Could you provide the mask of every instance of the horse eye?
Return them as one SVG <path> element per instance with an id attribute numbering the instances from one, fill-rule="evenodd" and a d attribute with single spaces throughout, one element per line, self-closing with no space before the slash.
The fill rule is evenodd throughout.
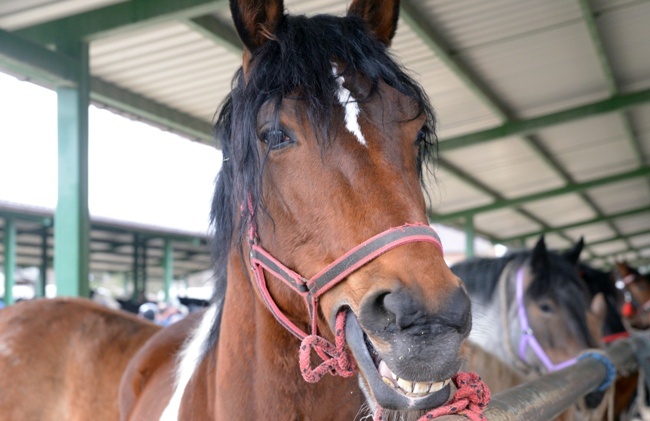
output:
<path id="1" fill-rule="evenodd" d="M 545 313 L 552 313 L 553 311 L 553 307 L 550 303 L 546 302 L 542 302 L 538 304 L 540 310 Z"/>
<path id="2" fill-rule="evenodd" d="M 271 149 L 274 150 L 283 148 L 293 143 L 293 141 L 284 131 L 277 129 L 270 129 L 262 132 L 259 139 Z"/>
<path id="3" fill-rule="evenodd" d="M 415 143 L 419 145 L 425 142 L 429 133 L 429 130 L 427 126 L 423 126 L 418 133 L 416 137 Z"/>

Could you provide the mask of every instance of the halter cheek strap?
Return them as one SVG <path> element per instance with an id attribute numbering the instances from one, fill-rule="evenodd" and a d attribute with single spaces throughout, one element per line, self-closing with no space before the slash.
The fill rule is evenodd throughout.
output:
<path id="1" fill-rule="evenodd" d="M 577 359 L 573 358 L 558 364 L 554 364 L 539 343 L 535 336 L 533 331 L 530 326 L 526 312 L 524 302 L 523 269 L 521 268 L 517 270 L 516 279 L 516 298 L 519 320 L 522 331 L 523 331 L 519 346 L 519 358 L 526 364 L 526 350 L 529 346 L 537 357 L 538 357 L 549 372 L 560 370 L 576 363 Z"/>

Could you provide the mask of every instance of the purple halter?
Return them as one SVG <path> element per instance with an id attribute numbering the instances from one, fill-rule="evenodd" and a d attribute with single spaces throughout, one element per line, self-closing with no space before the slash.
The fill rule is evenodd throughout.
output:
<path id="1" fill-rule="evenodd" d="M 523 332 L 520 342 L 519 349 L 519 357 L 526 364 L 526 347 L 530 346 L 536 356 L 538 357 L 549 372 L 560 370 L 576 363 L 577 358 L 570 359 L 558 364 L 554 364 L 543 349 L 536 338 L 529 324 L 524 304 L 523 270 L 521 268 L 517 271 L 516 278 L 516 297 L 518 309 L 518 313 L 520 325 Z"/>

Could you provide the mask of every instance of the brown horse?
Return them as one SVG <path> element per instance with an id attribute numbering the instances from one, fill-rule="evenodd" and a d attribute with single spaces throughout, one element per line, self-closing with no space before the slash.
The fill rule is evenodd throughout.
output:
<path id="1" fill-rule="evenodd" d="M 422 187 L 425 171 L 435 155 L 434 117 L 425 92 L 391 57 L 387 50 L 397 29 L 399 1 L 353 0 L 346 16 L 286 16 L 282 0 L 232 0 L 231 7 L 234 24 L 245 47 L 242 67 L 235 77 L 233 89 L 221 108 L 216 127 L 225 156 L 213 199 L 214 249 L 217 281 L 213 303 L 204 313 L 160 331 L 149 339 L 150 332 L 134 332 L 133 343 L 103 341 L 101 349 L 78 348 L 82 355 L 65 365 L 95 375 L 111 393 L 99 393 L 87 399 L 107 399 L 106 413 L 113 414 L 115 381 L 129 360 L 121 380 L 119 405 L 122 420 L 230 420 L 253 419 L 350 420 L 367 414 L 413 420 L 448 401 L 452 388 L 449 382 L 461 366 L 461 349 L 471 329 L 470 301 L 460 281 L 445 265 L 439 240 L 428 224 Z M 67 321 L 73 324 L 55 334 L 84 335 L 89 341 L 106 333 L 83 328 L 75 309 L 86 304 L 69 303 Z M 37 359 L 66 350 L 65 345 L 45 343 L 40 350 L 31 353 Z M 98 419 L 101 409 L 55 419 Z M 53 367 L 38 368 L 31 381 L 47 379 Z M 78 385 L 67 392 L 78 400 L 86 398 Z M 130 331 L 141 324 L 129 319 L 124 325 Z M 39 317 L 38 308 L 23 317 Z M 132 351 L 149 338 L 134 357 Z M 103 354 L 110 364 L 97 359 Z"/>
<path id="2" fill-rule="evenodd" d="M 621 312 L 625 320 L 632 329 L 641 330 L 647 330 L 650 326 L 650 277 L 647 275 L 642 275 L 637 269 L 632 267 L 625 261 L 616 261 L 615 266 L 612 272 L 615 282 L 616 287 L 622 294 Z"/>
<path id="3" fill-rule="evenodd" d="M 397 28 L 399 2 L 353 1 L 346 16 L 287 16 L 282 1 L 231 1 L 234 24 L 245 46 L 243 65 L 216 122 L 224 156 L 213 203 L 217 267 L 222 269 L 214 305 L 208 309 L 183 347 L 178 363 L 171 357 L 182 337 L 164 330 L 143 348 L 123 380 L 123 419 L 352 419 L 363 414 L 364 395 L 370 410 L 414 419 L 447 401 L 450 394 L 449 380 L 460 367 L 459 351 L 471 328 L 470 302 L 460 282 L 445 265 L 437 236 L 428 226 L 421 186 L 423 167 L 433 153 L 433 116 L 424 91 L 388 55 L 387 48 Z M 310 366 L 316 355 L 326 360 L 315 369 Z M 356 366 L 360 376 L 351 378 Z"/>
<path id="4" fill-rule="evenodd" d="M 120 378 L 131 358 L 144 342 L 161 328 L 123 312 L 112 310 L 88 300 L 72 299 L 23 301 L 0 311 L 0 419 L 31 421 L 60 420 L 83 421 L 89 420 L 108 421 L 119 419 L 118 392 Z"/>

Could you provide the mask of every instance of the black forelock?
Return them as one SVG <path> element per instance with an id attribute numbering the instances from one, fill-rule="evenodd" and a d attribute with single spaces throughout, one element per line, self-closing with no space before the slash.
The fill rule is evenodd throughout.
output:
<path id="1" fill-rule="evenodd" d="M 279 106 L 285 98 L 297 99 L 321 145 L 326 144 L 338 128 L 333 125 L 335 111 L 339 105 L 336 95 L 338 85 L 333 70 L 333 63 L 340 64 L 343 75 L 362 78 L 371 87 L 367 97 L 358 100 L 363 101 L 377 94 L 378 83 L 383 82 L 414 100 L 419 110 L 413 119 L 425 114 L 427 121 L 427 138 L 421 144 L 418 158 L 421 183 L 424 170 L 434 161 L 436 153 L 435 122 L 432 108 L 425 92 L 388 53 L 387 47 L 373 36 L 362 19 L 355 16 L 340 17 L 318 15 L 313 17 L 297 16 L 285 16 L 273 37 L 253 52 L 246 76 L 240 68 L 234 76 L 231 92 L 221 105 L 215 126 L 216 135 L 222 147 L 223 164 L 217 179 L 212 203 L 211 220 L 214 231 L 213 248 L 217 282 L 215 298 L 222 297 L 225 292 L 226 267 L 229 253 L 233 241 L 241 242 L 247 222 L 261 205 L 261 173 L 265 157 L 258 156 L 257 139 L 257 117 L 263 105 L 270 105 L 275 112 L 275 123 L 278 124 Z"/>

